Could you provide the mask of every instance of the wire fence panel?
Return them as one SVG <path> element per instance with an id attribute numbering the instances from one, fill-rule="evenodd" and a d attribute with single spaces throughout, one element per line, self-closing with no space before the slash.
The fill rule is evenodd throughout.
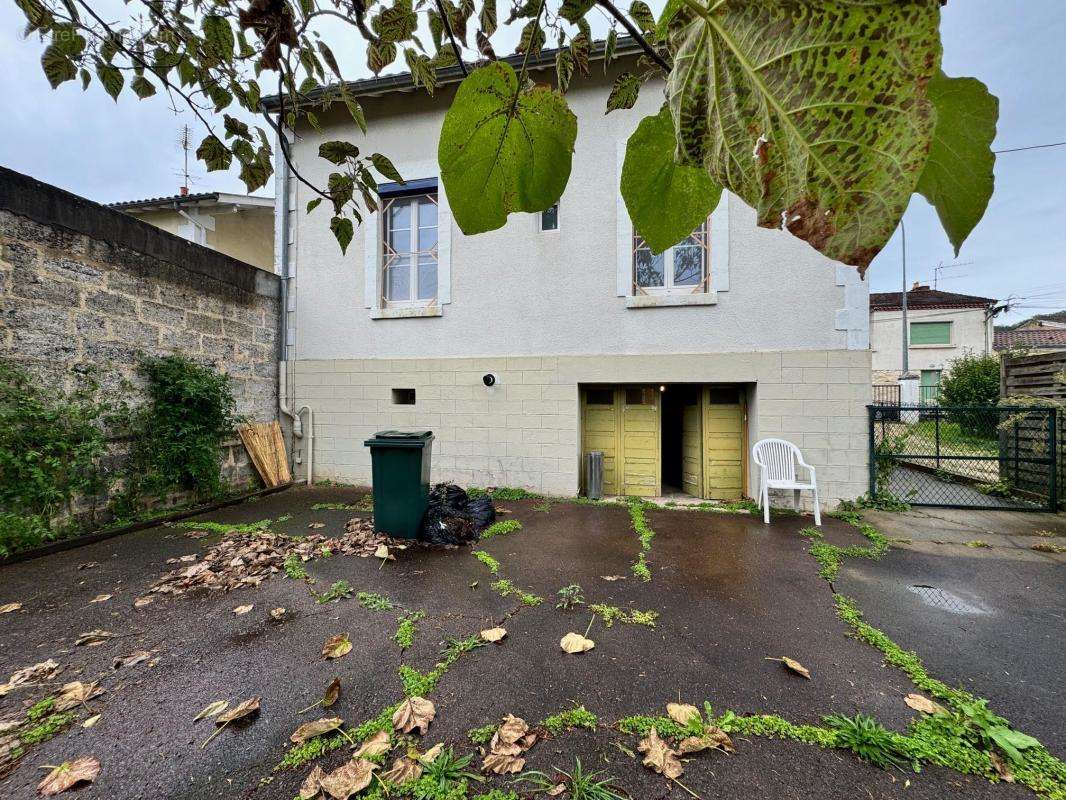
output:
<path id="1" fill-rule="evenodd" d="M 1056 415 L 1053 409 L 1028 407 L 922 406 L 869 405 L 870 493 L 873 497 L 887 494 L 913 505 L 983 509 L 1056 510 L 1057 505 L 1056 444 Z"/>

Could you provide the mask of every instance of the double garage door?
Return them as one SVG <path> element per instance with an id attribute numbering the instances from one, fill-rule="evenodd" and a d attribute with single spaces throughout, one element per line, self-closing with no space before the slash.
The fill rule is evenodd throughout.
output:
<path id="1" fill-rule="evenodd" d="M 745 409 L 743 388 L 738 386 L 672 384 L 668 386 L 589 386 L 582 389 L 582 464 L 587 453 L 596 450 L 604 452 L 604 493 L 614 495 L 657 496 L 664 494 L 664 475 L 672 476 L 673 488 L 699 498 L 725 500 L 738 498 L 744 495 L 745 449 Z"/>

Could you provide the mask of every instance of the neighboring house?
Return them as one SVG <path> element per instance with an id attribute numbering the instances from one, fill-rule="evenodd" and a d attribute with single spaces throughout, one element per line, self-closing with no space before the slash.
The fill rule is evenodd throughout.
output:
<path id="1" fill-rule="evenodd" d="M 1066 350 L 1066 323 L 1048 319 L 1032 318 L 1012 329 L 996 329 L 994 336 L 994 351 L 1009 351 L 1046 352 Z"/>
<path id="2" fill-rule="evenodd" d="M 866 406 L 870 398 L 868 287 L 853 269 L 831 261 L 788 233 L 756 227 L 753 209 L 729 195 L 691 238 L 656 256 L 635 235 L 617 186 L 627 140 L 641 119 L 663 103 L 663 83 L 645 85 L 634 110 L 603 114 L 612 80 L 636 58 L 629 47 L 621 61 L 573 84 L 566 98 L 578 119 L 578 138 L 568 187 L 558 206 L 542 214 L 513 215 L 502 229 L 468 238 L 453 222 L 435 158 L 440 127 L 460 75 L 444 69 L 434 98 L 412 88 L 409 76 L 394 75 L 349 84 L 371 123 L 364 137 L 345 114 L 320 115 L 322 131 L 300 127 L 292 149 L 301 174 L 323 186 L 333 166 L 317 156 L 321 142 L 348 136 L 365 152 L 386 152 L 408 182 L 379 185 L 384 212 L 367 218 L 343 256 L 331 234 L 327 209 L 303 213 L 310 194 L 279 165 L 279 213 L 294 230 L 278 225 L 282 276 L 289 275 L 288 398 L 292 408 L 313 408 L 315 476 L 367 484 L 371 479 L 370 454 L 363 441 L 377 430 L 433 430 L 432 478 L 476 486 L 513 485 L 568 496 L 580 492 L 587 451 L 605 452 L 607 494 L 656 496 L 673 492 L 723 500 L 753 494 L 756 478 L 749 456 L 752 444 L 763 436 L 789 439 L 817 469 L 823 501 L 853 498 L 868 488 Z M 538 82 L 554 81 L 555 54 L 547 51 L 532 59 Z M 306 465 L 305 437 L 296 454 Z"/>
<path id="3" fill-rule="evenodd" d="M 915 284 L 907 293 L 908 319 L 908 360 L 911 373 L 920 375 L 920 399 L 924 402 L 934 401 L 938 398 L 940 381 L 952 360 L 968 353 L 987 354 L 992 352 L 993 312 L 996 303 L 994 299 L 936 290 L 924 285 Z M 875 386 L 895 385 L 902 373 L 902 292 L 887 292 L 870 294 L 870 341 L 872 353 L 873 382 Z"/>
<path id="4" fill-rule="evenodd" d="M 108 206 L 124 212 L 164 230 L 268 271 L 274 271 L 274 198 L 216 192 L 209 192 L 113 203 Z"/>

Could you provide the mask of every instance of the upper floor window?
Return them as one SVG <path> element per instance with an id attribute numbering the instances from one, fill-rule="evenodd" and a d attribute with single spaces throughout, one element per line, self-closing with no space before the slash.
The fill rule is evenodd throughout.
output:
<path id="1" fill-rule="evenodd" d="M 910 342 L 911 346 L 920 345 L 951 345 L 951 321 L 930 321 L 928 322 L 910 322 Z"/>
<path id="2" fill-rule="evenodd" d="M 708 292 L 710 286 L 708 222 L 704 221 L 690 236 L 659 254 L 654 254 L 641 236 L 633 231 L 633 282 L 635 294 L 694 293 Z"/>
<path id="3" fill-rule="evenodd" d="M 540 213 L 540 229 L 542 232 L 559 230 L 559 208 L 558 203 Z"/>
<path id="4" fill-rule="evenodd" d="M 425 305 L 437 299 L 438 281 L 438 201 L 436 191 L 419 194 L 389 197 L 384 200 L 384 226 L 382 248 L 382 297 L 385 305 Z"/>

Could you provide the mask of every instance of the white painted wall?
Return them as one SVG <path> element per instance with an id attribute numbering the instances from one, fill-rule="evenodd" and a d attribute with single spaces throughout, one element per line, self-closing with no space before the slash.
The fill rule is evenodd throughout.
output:
<path id="1" fill-rule="evenodd" d="M 952 341 L 950 345 L 911 345 L 909 349 L 909 368 L 914 372 L 925 370 L 947 370 L 951 361 L 967 353 L 986 354 L 991 352 L 992 334 L 992 320 L 986 320 L 984 308 L 967 309 L 913 309 L 908 311 L 908 322 L 935 321 L 950 321 L 952 325 Z M 902 314 L 898 311 L 876 311 L 871 313 L 870 342 L 872 353 L 872 369 L 876 378 L 886 381 L 895 380 L 895 374 L 901 370 Z"/>
<path id="2" fill-rule="evenodd" d="M 580 122 L 572 175 L 560 207 L 560 231 L 541 234 L 532 215 L 514 215 L 503 229 L 471 238 L 452 228 L 450 301 L 435 318 L 374 319 L 364 296 L 365 228 L 358 228 L 346 256 L 341 254 L 328 226 L 330 212 L 325 203 L 309 216 L 302 212 L 310 196 L 303 186 L 297 187 L 294 272 L 296 276 L 296 359 L 433 358 L 510 355 L 637 354 L 866 349 L 868 339 L 868 285 L 787 233 L 756 228 L 754 212 L 734 197 L 729 204 L 729 292 L 719 292 L 717 305 L 631 309 L 616 292 L 618 151 L 643 116 L 656 112 L 662 101 L 662 84 L 644 86 L 636 109 L 603 115 L 611 75 L 572 87 L 567 99 Z M 386 152 L 406 178 L 432 176 L 440 126 L 453 91 L 449 87 L 430 100 L 421 92 L 364 99 L 371 130 L 364 141 L 346 115 L 325 116 L 323 134 L 300 130 L 294 149 L 300 171 L 323 185 L 331 166 L 316 155 L 321 142 L 342 136 L 352 138 L 364 152 Z"/>

